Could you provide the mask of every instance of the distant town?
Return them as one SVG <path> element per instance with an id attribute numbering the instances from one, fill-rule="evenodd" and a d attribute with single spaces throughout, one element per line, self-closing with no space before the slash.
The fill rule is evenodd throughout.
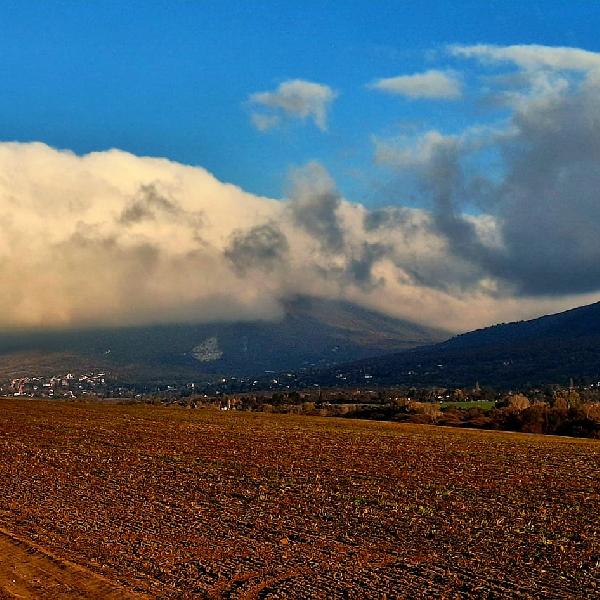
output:
<path id="1" fill-rule="evenodd" d="M 438 386 L 379 386 L 370 382 L 361 387 L 322 387 L 315 385 L 300 387 L 292 373 L 276 376 L 270 373 L 260 379 L 221 378 L 211 382 L 150 385 L 125 383 L 106 371 L 89 371 L 84 373 L 72 372 L 47 376 L 31 375 L 11 379 L 0 385 L 0 395 L 7 397 L 38 398 L 53 400 L 135 403 L 190 408 L 217 408 L 222 410 L 284 413 L 456 426 L 592 437 L 600 437 L 600 381 L 578 386 L 571 380 L 567 386 L 551 385 L 523 390 L 499 391 L 475 383 L 471 388 L 446 388 Z"/>

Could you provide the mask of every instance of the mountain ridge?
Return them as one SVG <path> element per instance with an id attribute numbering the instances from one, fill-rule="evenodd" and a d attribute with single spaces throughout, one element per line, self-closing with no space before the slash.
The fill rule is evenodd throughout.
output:
<path id="1" fill-rule="evenodd" d="M 464 386 L 473 385 L 477 380 L 482 384 L 504 387 L 568 382 L 570 378 L 600 381 L 600 302 L 528 320 L 502 323 L 460 334 L 438 343 L 396 353 L 368 358 L 313 375 L 316 382 L 342 382 L 357 384 L 367 375 L 370 381 L 386 384 Z"/>

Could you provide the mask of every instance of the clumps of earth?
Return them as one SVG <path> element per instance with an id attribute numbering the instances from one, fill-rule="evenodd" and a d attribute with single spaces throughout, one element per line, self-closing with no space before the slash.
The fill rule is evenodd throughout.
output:
<path id="1" fill-rule="evenodd" d="M 200 362 L 212 362 L 220 359 L 223 355 L 223 351 L 220 349 L 217 336 L 208 338 L 193 348 L 191 353 L 194 358 Z"/>

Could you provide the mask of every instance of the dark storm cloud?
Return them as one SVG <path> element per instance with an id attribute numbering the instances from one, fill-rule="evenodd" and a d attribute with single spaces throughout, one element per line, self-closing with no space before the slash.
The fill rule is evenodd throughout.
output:
<path id="1" fill-rule="evenodd" d="M 341 198 L 332 180 L 322 166 L 317 163 L 310 163 L 304 167 L 293 172 L 293 184 L 290 203 L 290 207 L 295 223 L 318 241 L 323 249 L 334 252 L 342 251 L 344 244 L 344 232 L 339 220 L 337 211 L 341 203 Z"/>
<path id="2" fill-rule="evenodd" d="M 363 289 L 368 290 L 384 283 L 381 279 L 375 280 L 372 271 L 375 264 L 384 257 L 390 253 L 391 248 L 383 244 L 364 242 L 359 256 L 350 260 L 346 272 L 352 282 L 358 285 Z"/>
<path id="3" fill-rule="evenodd" d="M 534 107 L 517 113 L 514 120 L 520 132 L 517 137 L 504 145 L 503 150 L 508 170 L 497 199 L 497 211 L 506 251 L 488 258 L 488 266 L 495 274 L 514 282 L 524 294 L 557 294 L 595 291 L 600 288 L 600 101 L 600 87 L 596 81 L 587 81 L 577 94 L 557 98 L 540 107 Z"/>
<path id="4" fill-rule="evenodd" d="M 415 231 L 419 228 L 412 223 L 411 213 L 409 209 L 401 207 L 383 207 L 365 213 L 363 221 L 363 225 L 366 231 L 373 231 L 381 229 L 395 229 L 400 228 L 404 230 L 412 228 Z"/>
<path id="5" fill-rule="evenodd" d="M 558 295 L 591 292 L 600 289 L 600 100 L 599 79 L 592 74 L 582 84 L 573 84 L 572 93 L 552 94 L 536 100 L 525 101 L 515 109 L 510 125 L 511 135 L 498 135 L 494 141 L 495 149 L 502 158 L 503 168 L 501 181 L 493 181 L 481 172 L 472 173 L 464 167 L 472 151 L 460 138 L 445 137 L 433 147 L 426 162 L 419 166 L 419 181 L 432 203 L 432 227 L 434 232 L 446 241 L 453 256 L 469 263 L 473 281 L 485 276 L 500 279 L 512 293 L 523 295 Z M 483 242 L 473 221 L 464 215 L 469 206 L 476 206 L 495 219 L 502 245 L 491 246 Z M 436 285 L 434 281 L 427 281 L 427 285 Z"/>
<path id="6" fill-rule="evenodd" d="M 242 274 L 251 268 L 270 270 L 277 264 L 283 261 L 288 251 L 288 244 L 287 239 L 276 224 L 271 223 L 256 226 L 248 230 L 237 230 L 232 236 L 229 246 L 225 249 L 224 254 L 238 272 Z"/>
<path id="7" fill-rule="evenodd" d="M 169 200 L 163 195 L 159 193 L 155 185 L 148 184 L 141 186 L 137 195 L 124 209 L 120 215 L 119 220 L 122 224 L 127 225 L 134 224 L 144 220 L 155 220 L 157 213 L 175 214 L 179 213 L 181 209 L 173 202 Z"/>

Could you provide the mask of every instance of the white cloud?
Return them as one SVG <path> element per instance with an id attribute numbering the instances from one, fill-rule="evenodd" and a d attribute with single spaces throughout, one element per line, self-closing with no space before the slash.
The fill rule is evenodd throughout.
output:
<path id="1" fill-rule="evenodd" d="M 585 72 L 600 68 L 600 53 L 592 52 L 577 48 L 563 47 L 552 47 L 540 45 L 519 45 L 503 46 L 479 44 L 480 45 L 454 45 L 449 47 L 449 52 L 456 57 L 471 58 L 490 63 L 507 62 L 512 63 L 526 70 L 534 70 L 543 68 L 556 70 L 579 71 Z"/>
<path id="2" fill-rule="evenodd" d="M 462 84 L 457 74 L 451 71 L 429 70 L 423 73 L 399 76 L 377 80 L 368 86 L 373 89 L 392 94 L 401 95 L 413 99 L 435 99 L 456 100 L 462 96 Z"/>
<path id="3" fill-rule="evenodd" d="M 311 119 L 320 130 L 327 131 L 327 117 L 330 106 L 337 96 L 336 92 L 326 85 L 297 79 L 282 82 L 275 91 L 254 93 L 249 98 L 250 105 L 261 107 L 262 111 L 254 110 L 251 117 L 254 125 L 262 131 L 279 125 L 282 118 Z"/>
<path id="4" fill-rule="evenodd" d="M 477 152 L 499 142 L 513 137 L 517 132 L 508 124 L 500 125 L 477 125 L 466 128 L 458 134 L 446 134 L 434 129 L 411 135 L 402 135 L 391 138 L 372 137 L 375 150 L 375 159 L 377 163 L 401 168 L 416 169 L 429 166 L 440 153 L 458 151 L 465 155 Z"/>
<path id="5" fill-rule="evenodd" d="M 266 114 L 255 112 L 251 113 L 251 120 L 253 125 L 260 131 L 266 131 L 273 128 L 278 127 L 281 123 L 281 119 L 279 115 L 273 114 Z"/>
<path id="6" fill-rule="evenodd" d="M 434 156 L 443 147 L 454 147 L 458 141 L 456 137 L 444 135 L 435 129 L 416 136 L 400 136 L 393 139 L 384 139 L 374 138 L 375 150 L 375 158 L 378 163 L 391 165 L 402 168 L 412 168 L 430 164 Z"/>

